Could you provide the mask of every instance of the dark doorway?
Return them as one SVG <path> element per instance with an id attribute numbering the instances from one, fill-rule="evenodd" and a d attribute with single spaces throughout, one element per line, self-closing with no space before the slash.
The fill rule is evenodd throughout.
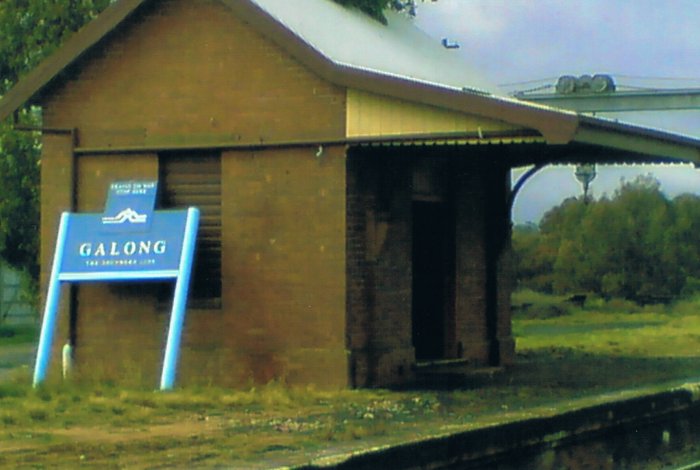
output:
<path id="1" fill-rule="evenodd" d="M 417 361 L 424 361 L 448 358 L 454 341 L 454 321 L 453 317 L 454 303 L 454 221 L 448 204 L 439 202 L 413 201 L 413 234 L 412 265 L 413 272 L 412 293 L 412 336 Z"/>

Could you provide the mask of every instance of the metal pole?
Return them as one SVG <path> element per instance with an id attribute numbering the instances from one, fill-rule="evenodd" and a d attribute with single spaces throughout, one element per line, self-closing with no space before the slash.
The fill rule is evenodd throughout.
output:
<path id="1" fill-rule="evenodd" d="M 69 213 L 64 212 L 61 216 L 53 263 L 43 318 L 42 325 L 36 359 L 33 381 L 33 386 L 36 387 L 45 380 L 46 375 L 50 359 L 52 342 L 57 318 L 60 299 L 61 282 L 59 276 L 61 266 L 63 258 L 64 248 L 67 231 L 69 217 Z"/>
<path id="2" fill-rule="evenodd" d="M 173 388 L 176 372 L 183 323 L 185 314 L 197 233 L 199 222 L 199 210 L 195 208 L 188 209 L 182 249 L 179 266 L 179 272 L 177 277 L 171 314 L 160 385 L 160 390 L 169 390 Z"/>

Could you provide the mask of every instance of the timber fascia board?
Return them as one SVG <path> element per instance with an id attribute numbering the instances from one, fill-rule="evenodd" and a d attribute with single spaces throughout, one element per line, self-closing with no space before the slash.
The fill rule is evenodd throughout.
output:
<path id="1" fill-rule="evenodd" d="M 572 140 L 579 143 L 620 150 L 634 154 L 644 156 L 662 157 L 674 160 L 689 162 L 695 164 L 700 164 L 700 144 L 697 139 L 682 135 L 669 133 L 662 131 L 619 122 L 586 116 L 580 116 L 581 122 Z"/>

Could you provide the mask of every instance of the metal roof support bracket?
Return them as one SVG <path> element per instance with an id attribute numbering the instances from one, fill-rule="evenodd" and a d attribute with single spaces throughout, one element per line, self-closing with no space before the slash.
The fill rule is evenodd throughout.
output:
<path id="1" fill-rule="evenodd" d="M 540 171 L 540 170 L 549 163 L 543 162 L 535 165 L 520 176 L 514 185 L 510 193 L 508 200 L 508 209 L 509 215 L 512 211 L 512 208 L 516 197 L 518 193 L 525 183 L 535 174 Z"/>

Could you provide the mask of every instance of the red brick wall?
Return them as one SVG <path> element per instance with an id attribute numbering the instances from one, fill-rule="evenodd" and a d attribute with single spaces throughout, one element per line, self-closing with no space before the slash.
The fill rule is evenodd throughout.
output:
<path id="1" fill-rule="evenodd" d="M 74 163 L 73 159 L 74 137 L 71 133 L 47 134 L 42 137 L 42 155 L 41 172 L 40 209 L 41 213 L 40 228 L 40 254 L 41 272 L 40 277 L 41 307 L 45 305 L 46 294 L 55 247 L 55 243 L 61 212 L 74 210 Z M 59 322 L 55 338 L 52 357 L 56 358 L 60 356 L 61 349 L 69 337 L 68 325 L 70 312 L 68 301 L 62 300 L 59 309 Z M 63 289 L 64 299 L 70 295 L 69 289 Z M 59 368 L 54 368 L 51 375 L 57 375 Z M 47 154 L 53 156 L 48 159 L 44 158 Z"/>
<path id="2" fill-rule="evenodd" d="M 495 196 L 501 207 L 499 212 L 501 234 L 503 242 L 502 248 L 497 258 L 497 276 L 498 288 L 497 301 L 498 305 L 497 310 L 498 317 L 497 324 L 497 336 L 500 365 L 512 365 L 515 360 L 515 341 L 512 334 L 511 301 L 511 296 L 515 285 L 512 246 L 512 226 L 509 202 L 508 202 L 511 192 L 510 168 L 500 167 L 498 171 L 499 177 L 496 182 L 503 189 Z"/>
<path id="3" fill-rule="evenodd" d="M 116 33 L 106 46 L 89 55 L 78 73 L 47 100 L 44 118 L 47 126 L 67 126 L 79 128 L 80 147 L 193 145 L 219 142 L 252 143 L 310 139 L 324 137 L 342 138 L 345 134 L 345 91 L 320 79 L 236 17 L 220 2 L 209 0 L 162 0 Z"/>
<path id="4" fill-rule="evenodd" d="M 414 357 L 411 333 L 411 187 L 412 166 L 410 160 L 392 152 L 376 151 L 364 151 L 357 149 L 348 154 L 347 224 L 348 278 L 347 322 L 348 345 L 351 355 L 351 369 L 355 386 L 380 386 L 411 380 Z"/>
<path id="5" fill-rule="evenodd" d="M 72 134 L 44 134 L 42 141 L 42 149 L 41 178 L 42 184 L 40 194 L 41 225 L 40 232 L 42 242 L 40 248 L 40 260 L 42 268 L 41 285 L 47 285 L 54 251 L 54 245 L 61 212 L 74 210 L 74 168 L 73 153 L 74 143 Z M 46 155 L 52 156 L 47 160 Z"/>
<path id="6" fill-rule="evenodd" d="M 510 297 L 512 292 L 512 270 L 510 249 L 510 214 L 508 204 L 510 188 L 509 169 L 493 161 L 493 150 L 479 150 L 473 150 L 473 158 L 461 160 L 455 173 L 457 180 L 455 185 L 457 218 L 456 301 L 457 340 L 465 358 L 477 365 L 509 365 L 514 357 L 514 344 L 511 331 Z"/>
<path id="7" fill-rule="evenodd" d="M 274 378 L 293 383 L 311 382 L 334 387 L 347 385 L 348 374 L 345 338 L 345 148 L 327 146 L 318 157 L 318 149 L 307 147 L 282 151 L 226 152 L 222 159 L 222 179 L 232 183 L 223 185 L 223 206 L 222 245 L 227 258 L 224 265 L 222 333 L 221 344 L 230 358 L 230 373 L 264 382 Z"/>
<path id="8" fill-rule="evenodd" d="M 456 341 L 463 353 L 463 357 L 478 365 L 488 364 L 489 341 L 485 313 L 487 308 L 486 285 L 486 235 L 487 187 L 483 172 L 478 170 L 478 166 L 469 162 L 463 162 L 456 173 L 455 192 L 456 224 L 456 314 Z"/>
<path id="9" fill-rule="evenodd" d="M 106 43 L 90 53 L 64 84 L 55 88 L 44 103 L 45 126 L 77 128 L 77 150 L 62 136 L 45 138 L 42 177 L 42 262 L 44 289 L 60 210 L 69 209 L 74 195 L 81 211 L 102 211 L 109 182 L 118 179 L 158 178 L 158 151 L 186 147 L 205 147 L 309 140 L 312 146 L 261 151 L 222 151 L 223 309 L 187 311 L 178 383 L 203 382 L 237 385 L 278 379 L 292 383 L 313 382 L 330 388 L 347 385 L 347 359 L 344 334 L 345 272 L 345 161 L 343 148 L 326 148 L 319 158 L 314 139 L 342 138 L 345 133 L 345 91 L 323 81 L 235 17 L 219 1 L 162 0 L 113 34 Z M 91 285 L 78 288 L 76 358 L 81 376 L 155 385 L 159 374 L 168 312 L 151 285 Z M 62 337 L 66 335 L 67 314 L 62 316 Z M 72 165 L 76 166 L 75 196 Z"/>
<path id="10" fill-rule="evenodd" d="M 352 149 L 348 156 L 347 237 L 348 335 L 353 382 L 358 386 L 381 386 L 408 381 L 412 378 L 415 359 L 412 334 L 412 200 L 438 201 L 455 212 L 455 256 L 453 298 L 446 299 L 454 314 L 447 314 L 444 359 L 465 359 L 475 366 L 510 364 L 514 356 L 510 324 L 511 267 L 510 260 L 508 196 L 509 192 L 508 169 L 492 162 L 493 153 L 479 149 L 462 150 L 446 148 L 407 148 Z M 505 240 L 503 245 L 494 240 Z"/>

